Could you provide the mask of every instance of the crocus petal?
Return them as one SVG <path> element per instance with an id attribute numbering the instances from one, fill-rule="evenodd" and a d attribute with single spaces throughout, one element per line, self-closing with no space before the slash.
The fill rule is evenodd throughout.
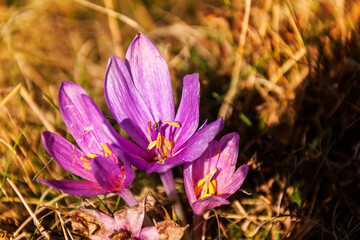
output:
<path id="1" fill-rule="evenodd" d="M 113 143 L 113 139 L 109 137 L 108 133 L 104 131 L 105 127 L 108 131 L 110 131 L 112 136 L 115 138 L 118 145 L 122 150 L 130 151 L 135 154 L 139 155 L 139 153 L 138 152 L 142 150 L 139 146 L 132 142 L 126 139 L 116 132 L 114 128 L 111 125 L 105 118 L 99 110 L 99 114 L 89 114 L 88 119 L 93 123 L 94 127 L 94 128 L 97 132 L 98 136 L 97 136 L 102 143 L 111 145 Z M 86 109 L 91 109 L 94 104 L 94 103 L 91 98 L 84 94 L 83 99 L 84 105 L 88 108 Z M 99 154 L 103 153 L 103 149 L 101 149 Z"/>
<path id="2" fill-rule="evenodd" d="M 96 183 L 87 181 L 69 180 L 46 180 L 39 178 L 38 177 L 37 181 L 46 185 L 54 189 L 59 190 L 70 195 L 83 197 L 85 196 L 89 196 L 102 195 L 107 193 L 109 192 L 105 190 Z"/>
<path id="3" fill-rule="evenodd" d="M 118 230 L 119 231 L 125 231 L 123 230 L 129 231 L 128 227 L 127 214 L 127 209 L 122 209 L 118 211 L 117 210 L 114 214 L 114 217 L 116 225 L 116 227 Z"/>
<path id="4" fill-rule="evenodd" d="M 163 173 L 167 171 L 176 166 L 184 164 L 184 161 L 181 159 L 175 156 L 176 157 L 170 157 L 166 158 L 164 163 L 156 162 L 148 162 L 146 165 L 146 172 L 149 173 L 155 172 L 159 173 Z"/>
<path id="5" fill-rule="evenodd" d="M 86 168 L 84 164 L 85 162 L 79 159 L 85 155 L 76 147 L 64 138 L 54 133 L 48 132 L 46 131 L 41 134 L 42 141 L 45 148 L 52 158 L 62 167 L 68 171 L 74 174 L 91 181 L 95 181 L 90 171 Z"/>
<path id="6" fill-rule="evenodd" d="M 183 87 L 181 101 L 176 115 L 175 120 L 182 125 L 175 131 L 174 138 L 177 144 L 182 145 L 196 130 L 199 124 L 199 113 L 200 95 L 200 91 L 199 74 L 191 74 L 184 77 L 183 83 Z"/>
<path id="7" fill-rule="evenodd" d="M 144 205 L 140 208 L 128 208 L 127 211 L 127 218 L 129 229 L 129 230 L 132 234 L 132 237 L 139 237 L 141 230 L 144 218 L 145 212 Z"/>
<path id="8" fill-rule="evenodd" d="M 160 120 L 165 120 L 172 121 L 174 118 L 174 104 L 172 86 L 170 75 L 167 64 L 164 58 L 150 39 L 143 34 L 139 33 L 134 39 L 128 49 L 126 55 L 126 64 L 130 72 L 135 85 L 135 86 L 144 100 L 145 103 L 151 110 L 156 122 Z"/>
<path id="9" fill-rule="evenodd" d="M 144 205 L 145 201 L 144 199 L 139 202 L 138 206 L 129 207 L 129 208 L 118 211 L 114 213 L 114 217 L 116 222 L 116 225 L 119 230 L 119 231 L 124 230 L 128 231 L 131 233 L 132 237 L 139 237 L 144 218 L 145 212 L 145 210 Z"/>
<path id="10" fill-rule="evenodd" d="M 122 183 L 122 187 L 125 188 L 130 186 L 133 181 L 135 177 L 135 173 L 131 166 L 130 162 L 128 160 L 129 158 L 126 153 L 127 152 L 119 151 L 117 154 L 121 160 L 123 164 L 125 169 L 124 170 L 124 178 Z"/>
<path id="11" fill-rule="evenodd" d="M 123 141 L 123 138 L 119 139 L 117 134 L 112 127 L 110 129 L 107 125 L 103 124 L 103 130 L 107 136 L 111 139 L 112 143 L 110 146 L 111 148 L 116 154 L 120 159 L 123 162 L 127 161 L 138 169 L 144 171 L 147 163 L 146 159 L 150 158 L 149 157 L 149 154 L 144 150 L 135 144 L 129 141 Z"/>
<path id="12" fill-rule="evenodd" d="M 218 132 L 222 129 L 223 125 L 223 119 L 221 118 L 204 127 L 198 131 L 179 148 L 174 147 L 173 151 L 174 151 L 176 156 L 186 162 L 191 162 L 200 157 L 202 153 L 206 150 L 210 142 L 214 139 Z"/>
<path id="13" fill-rule="evenodd" d="M 104 89 L 106 101 L 111 112 L 120 125 L 135 142 L 139 144 L 142 148 L 146 149 L 149 143 L 147 136 L 147 122 L 150 120 L 154 122 L 154 119 L 147 106 L 135 87 L 127 68 L 122 60 L 116 56 L 112 56 L 109 60 L 106 72 Z"/>
<path id="14" fill-rule="evenodd" d="M 234 173 L 236 168 L 236 164 L 238 156 L 238 147 L 240 139 L 240 138 L 239 134 L 234 132 L 235 133 L 230 133 L 222 137 L 219 142 L 220 147 L 221 147 L 219 159 L 217 165 L 217 169 L 219 170 L 219 174 L 216 175 L 216 181 L 222 185 L 218 185 L 218 188 L 221 188 L 223 183 L 225 184 L 231 178 Z"/>
<path id="15" fill-rule="evenodd" d="M 229 201 L 222 197 L 218 196 L 211 196 L 203 199 L 201 199 L 193 203 L 191 206 L 193 210 L 194 214 L 198 215 L 202 215 L 205 211 L 221 205 L 227 204 L 231 203 Z"/>
<path id="16" fill-rule="evenodd" d="M 101 127 L 102 123 L 106 120 L 97 106 L 80 86 L 72 82 L 67 81 L 60 84 L 58 98 L 61 115 L 71 134 L 79 146 L 85 153 L 101 154 L 101 142 L 106 143 L 106 136 L 102 133 Z"/>
<path id="17" fill-rule="evenodd" d="M 158 232 L 157 231 L 155 226 L 148 226 L 150 227 L 145 227 L 141 229 L 141 233 L 140 234 L 139 239 L 144 240 L 156 240 L 160 239 L 160 236 Z"/>
<path id="18" fill-rule="evenodd" d="M 183 178 L 184 176 L 184 186 L 189 203 L 191 206 L 197 199 L 197 198 L 194 191 L 194 184 L 195 184 L 193 180 L 193 163 L 188 163 L 184 165 Z"/>
<path id="19" fill-rule="evenodd" d="M 119 166 L 120 162 L 119 164 L 115 164 L 110 158 L 104 157 L 96 157 L 90 162 L 91 170 L 93 173 L 94 177 L 99 185 L 104 189 L 108 190 L 109 191 L 113 191 L 118 189 L 122 187 L 121 185 L 123 180 L 123 178 L 121 170 Z"/>
<path id="20" fill-rule="evenodd" d="M 247 175 L 249 168 L 250 167 L 246 164 L 241 165 L 239 168 L 231 177 L 228 181 L 226 181 L 224 185 L 218 190 L 218 194 L 225 198 L 229 197 L 231 195 L 239 189 L 243 183 Z"/>
<path id="21" fill-rule="evenodd" d="M 119 145 L 111 144 L 112 148 L 122 161 L 125 160 L 129 161 L 133 166 L 140 170 L 145 171 L 148 161 L 147 163 L 146 159 L 148 158 L 144 158 L 139 155 L 135 154 L 137 153 L 132 153 L 130 149 L 130 151 L 123 151 L 117 146 Z"/>
<path id="22" fill-rule="evenodd" d="M 206 151 L 196 160 L 191 163 L 195 166 L 192 167 L 197 170 L 193 172 L 193 178 L 195 183 L 196 183 L 201 179 L 202 179 L 208 174 L 209 174 L 211 169 L 215 169 L 218 170 L 217 165 L 219 157 L 220 147 L 219 143 L 214 140 L 209 143 L 208 149 L 207 147 Z"/>

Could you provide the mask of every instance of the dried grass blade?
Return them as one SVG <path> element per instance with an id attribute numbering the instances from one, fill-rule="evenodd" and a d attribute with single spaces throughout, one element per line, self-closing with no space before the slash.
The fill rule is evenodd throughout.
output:
<path id="1" fill-rule="evenodd" d="M 245 7 L 244 20 L 242 26 L 242 30 L 240 34 L 239 42 L 238 47 L 236 53 L 236 57 L 232 73 L 232 75 L 229 89 L 225 95 L 224 99 L 219 111 L 218 117 L 222 117 L 225 119 L 231 116 L 232 112 L 232 105 L 236 95 L 237 95 L 239 90 L 239 86 L 240 78 L 239 80 L 242 59 L 245 42 L 248 25 L 250 14 L 251 4 L 251 0 L 246 0 Z"/>
<path id="2" fill-rule="evenodd" d="M 121 21 L 125 23 L 136 30 L 141 31 L 143 31 L 142 27 L 135 21 L 124 15 L 112 10 L 98 5 L 85 0 L 75 0 L 76 2 L 99 12 L 101 12 L 110 16 L 118 18 Z"/>
<path id="3" fill-rule="evenodd" d="M 14 190 L 18 196 L 29 213 L 31 217 L 32 218 L 35 225 L 39 230 L 43 237 L 47 238 L 45 239 L 50 239 L 50 236 L 41 225 L 35 214 L 34 214 L 29 206 L 26 202 L 22 195 L 18 189 L 12 181 L 8 178 L 7 179 L 7 180 L 10 185 Z"/>
<path id="4" fill-rule="evenodd" d="M 0 105 L 0 109 L 18 92 L 22 85 L 20 82 L 2 101 L 1 101 Z"/>
<path id="5" fill-rule="evenodd" d="M 66 227 L 64 221 L 61 216 L 61 215 L 57 210 L 56 213 L 59 218 L 63 233 L 65 240 L 69 240 L 69 239 L 66 233 L 67 228 Z M 57 204 L 56 205 L 57 207 Z"/>
<path id="6" fill-rule="evenodd" d="M 122 58 L 125 56 L 124 50 L 122 47 L 122 41 L 121 32 L 117 21 L 115 17 L 108 15 L 108 22 L 110 30 L 112 37 L 113 43 L 115 47 L 115 51 L 116 55 Z M 114 10 L 114 7 L 113 0 L 104 0 L 105 7 L 108 9 L 113 10 Z"/>
<path id="7" fill-rule="evenodd" d="M 47 129 L 52 132 L 56 132 L 56 131 L 53 125 L 44 117 L 45 115 L 35 102 L 31 97 L 27 91 L 24 87 L 21 87 L 20 92 L 20 94 L 30 107 L 42 122 Z"/>
<path id="8" fill-rule="evenodd" d="M 16 147 L 17 147 L 20 140 L 23 135 L 24 132 L 26 128 L 25 127 L 18 137 L 14 145 L 10 154 L 10 156 L 6 164 L 6 165 L 3 177 L 1 184 L 1 188 L 5 195 L 6 195 L 6 193 L 3 187 L 5 182 L 5 179 L 7 174 L 8 168 L 9 168 L 13 153 L 15 152 Z M 1 198 L 2 193 L 1 191 L 0 196 Z"/>
<path id="9" fill-rule="evenodd" d="M 47 209 L 47 206 L 51 205 L 56 202 L 65 197 L 69 195 L 63 193 L 59 196 L 53 199 L 45 204 L 44 205 L 44 206 L 35 211 L 35 214 L 38 214 L 44 210 Z M 30 216 L 23 222 L 13 234 L 13 237 L 20 236 L 19 234 L 22 229 L 31 221 L 32 217 Z"/>
<path id="10" fill-rule="evenodd" d="M 277 74 L 276 74 L 269 80 L 273 83 L 277 83 L 280 78 L 296 64 L 301 58 L 305 56 L 306 52 L 306 48 L 301 48 L 301 49 L 297 51 L 294 55 L 294 58 L 291 58 L 289 59 L 278 69 Z"/>

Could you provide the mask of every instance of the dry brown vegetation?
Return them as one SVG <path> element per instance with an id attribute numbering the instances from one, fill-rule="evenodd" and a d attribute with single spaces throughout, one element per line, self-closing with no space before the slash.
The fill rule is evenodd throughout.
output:
<path id="1" fill-rule="evenodd" d="M 360 235 L 360 200 L 357 194 L 360 190 L 360 34 L 359 29 L 360 1 L 330 0 L 249 0 L 217 1 L 187 0 L 182 1 L 44 0 L 2 0 L 0 4 L 0 160 L 1 199 L 0 210 L 0 239 L 36 239 L 49 236 L 53 239 L 66 239 L 79 238 L 78 234 L 71 231 L 68 217 L 60 211 L 71 211 L 84 206 L 113 211 L 123 205 L 116 196 L 102 196 L 98 198 L 75 198 L 50 189 L 36 182 L 38 174 L 45 178 L 60 179 L 73 177 L 49 158 L 41 143 L 40 134 L 45 130 L 56 132 L 71 140 L 57 107 L 57 92 L 60 81 L 71 80 L 83 86 L 105 114 L 111 119 L 103 94 L 103 81 L 108 58 L 113 54 L 123 57 L 128 45 L 139 30 L 148 35 L 156 44 L 167 60 L 172 77 L 176 102 L 180 99 L 182 78 L 186 73 L 199 72 L 202 86 L 201 119 L 213 120 L 220 116 L 225 117 L 225 129 L 222 134 L 236 130 L 242 137 L 239 164 L 247 162 L 252 168 L 242 188 L 251 195 L 240 192 L 231 197 L 231 205 L 214 209 L 207 214 L 206 239 L 222 238 L 227 239 L 310 239 L 358 239 Z M 169 206 L 157 175 L 147 175 L 138 171 L 133 190 L 139 198 L 152 192 L 164 206 Z M 182 194 L 181 168 L 177 168 L 177 184 Z M 191 221 L 191 211 L 183 194 L 182 198 Z"/>

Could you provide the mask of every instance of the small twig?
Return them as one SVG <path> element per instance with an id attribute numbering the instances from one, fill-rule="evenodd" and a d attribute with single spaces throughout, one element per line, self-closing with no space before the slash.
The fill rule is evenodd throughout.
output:
<path id="1" fill-rule="evenodd" d="M 26 202 L 22 195 L 18 189 L 12 181 L 8 178 L 7 179 L 8 182 L 14 190 L 18 196 L 29 213 L 31 217 L 32 218 L 35 225 L 39 230 L 43 237 L 50 240 L 50 236 L 41 225 L 35 214 L 34 214 L 29 206 Z"/>
<path id="2" fill-rule="evenodd" d="M 70 228 L 66 228 L 66 230 L 69 235 L 71 239 L 71 240 L 75 240 L 74 239 L 72 235 L 70 230 L 68 229 Z"/>
<path id="3" fill-rule="evenodd" d="M 209 219 L 210 211 L 208 211 L 203 215 L 204 221 L 201 227 L 201 240 L 205 240 L 206 236 L 206 234 L 207 220 Z"/>
<path id="4" fill-rule="evenodd" d="M 217 221 L 218 229 L 218 234 L 219 240 L 221 240 L 220 234 L 221 235 L 220 223 L 219 218 L 217 213 L 213 208 L 212 211 L 213 211 Z"/>
<path id="5" fill-rule="evenodd" d="M 40 171 L 33 177 L 32 181 L 35 181 L 39 175 L 43 170 L 47 168 L 47 166 L 55 159 L 51 158 L 45 165 L 41 170 L 40 168 Z"/>
<path id="6" fill-rule="evenodd" d="M 250 13 L 251 4 L 251 0 L 246 0 L 245 7 L 244 20 L 243 18 L 242 29 L 240 34 L 239 45 L 239 50 L 243 51 L 243 49 L 245 45 L 246 36 L 247 32 L 249 19 Z"/>
<path id="7" fill-rule="evenodd" d="M 277 71 L 277 72 L 274 76 L 270 78 L 270 82 L 275 83 L 277 83 L 280 78 L 287 72 L 303 57 L 304 57 L 307 52 L 306 53 L 306 48 L 301 48 L 301 49 L 297 51 L 294 55 L 294 58 L 291 58 L 286 61 Z"/>
<path id="8" fill-rule="evenodd" d="M 121 21 L 125 23 L 131 27 L 138 31 L 143 31 L 142 27 L 136 22 L 128 17 L 124 15 L 112 10 L 98 5 L 85 0 L 74 0 L 77 2 L 83 5 L 99 12 L 101 12 L 110 16 L 118 18 Z"/>
<path id="9" fill-rule="evenodd" d="M 60 223 L 62 228 L 63 234 L 65 238 L 65 240 L 69 240 L 67 235 L 66 232 L 66 227 L 64 222 L 60 214 L 60 212 L 56 211 L 55 211 L 57 215 L 59 218 Z M 57 204 L 56 203 L 56 208 L 58 208 Z"/>
<path id="10" fill-rule="evenodd" d="M 289 214 L 283 214 L 281 215 L 275 216 L 269 219 L 268 219 L 260 224 L 251 234 L 249 234 L 250 239 L 251 238 L 253 238 L 261 228 L 262 227 L 269 222 L 273 221 L 275 219 L 283 217 L 290 217 L 293 215 Z"/>
<path id="11" fill-rule="evenodd" d="M 24 238 L 28 239 L 29 238 L 28 233 L 24 232 L 21 233 L 21 234 L 14 238 L 10 238 L 13 240 L 19 240 Z"/>

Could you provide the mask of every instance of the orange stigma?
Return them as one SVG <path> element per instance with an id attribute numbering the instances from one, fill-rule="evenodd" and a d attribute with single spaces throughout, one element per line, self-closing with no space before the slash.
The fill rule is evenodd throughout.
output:
<path id="1" fill-rule="evenodd" d="M 215 174 L 217 171 L 217 169 L 210 168 L 210 173 L 206 174 L 206 176 L 198 181 L 193 187 L 197 200 L 198 200 L 211 196 L 215 196 L 217 192 L 217 183 L 215 179 L 212 179 Z"/>

